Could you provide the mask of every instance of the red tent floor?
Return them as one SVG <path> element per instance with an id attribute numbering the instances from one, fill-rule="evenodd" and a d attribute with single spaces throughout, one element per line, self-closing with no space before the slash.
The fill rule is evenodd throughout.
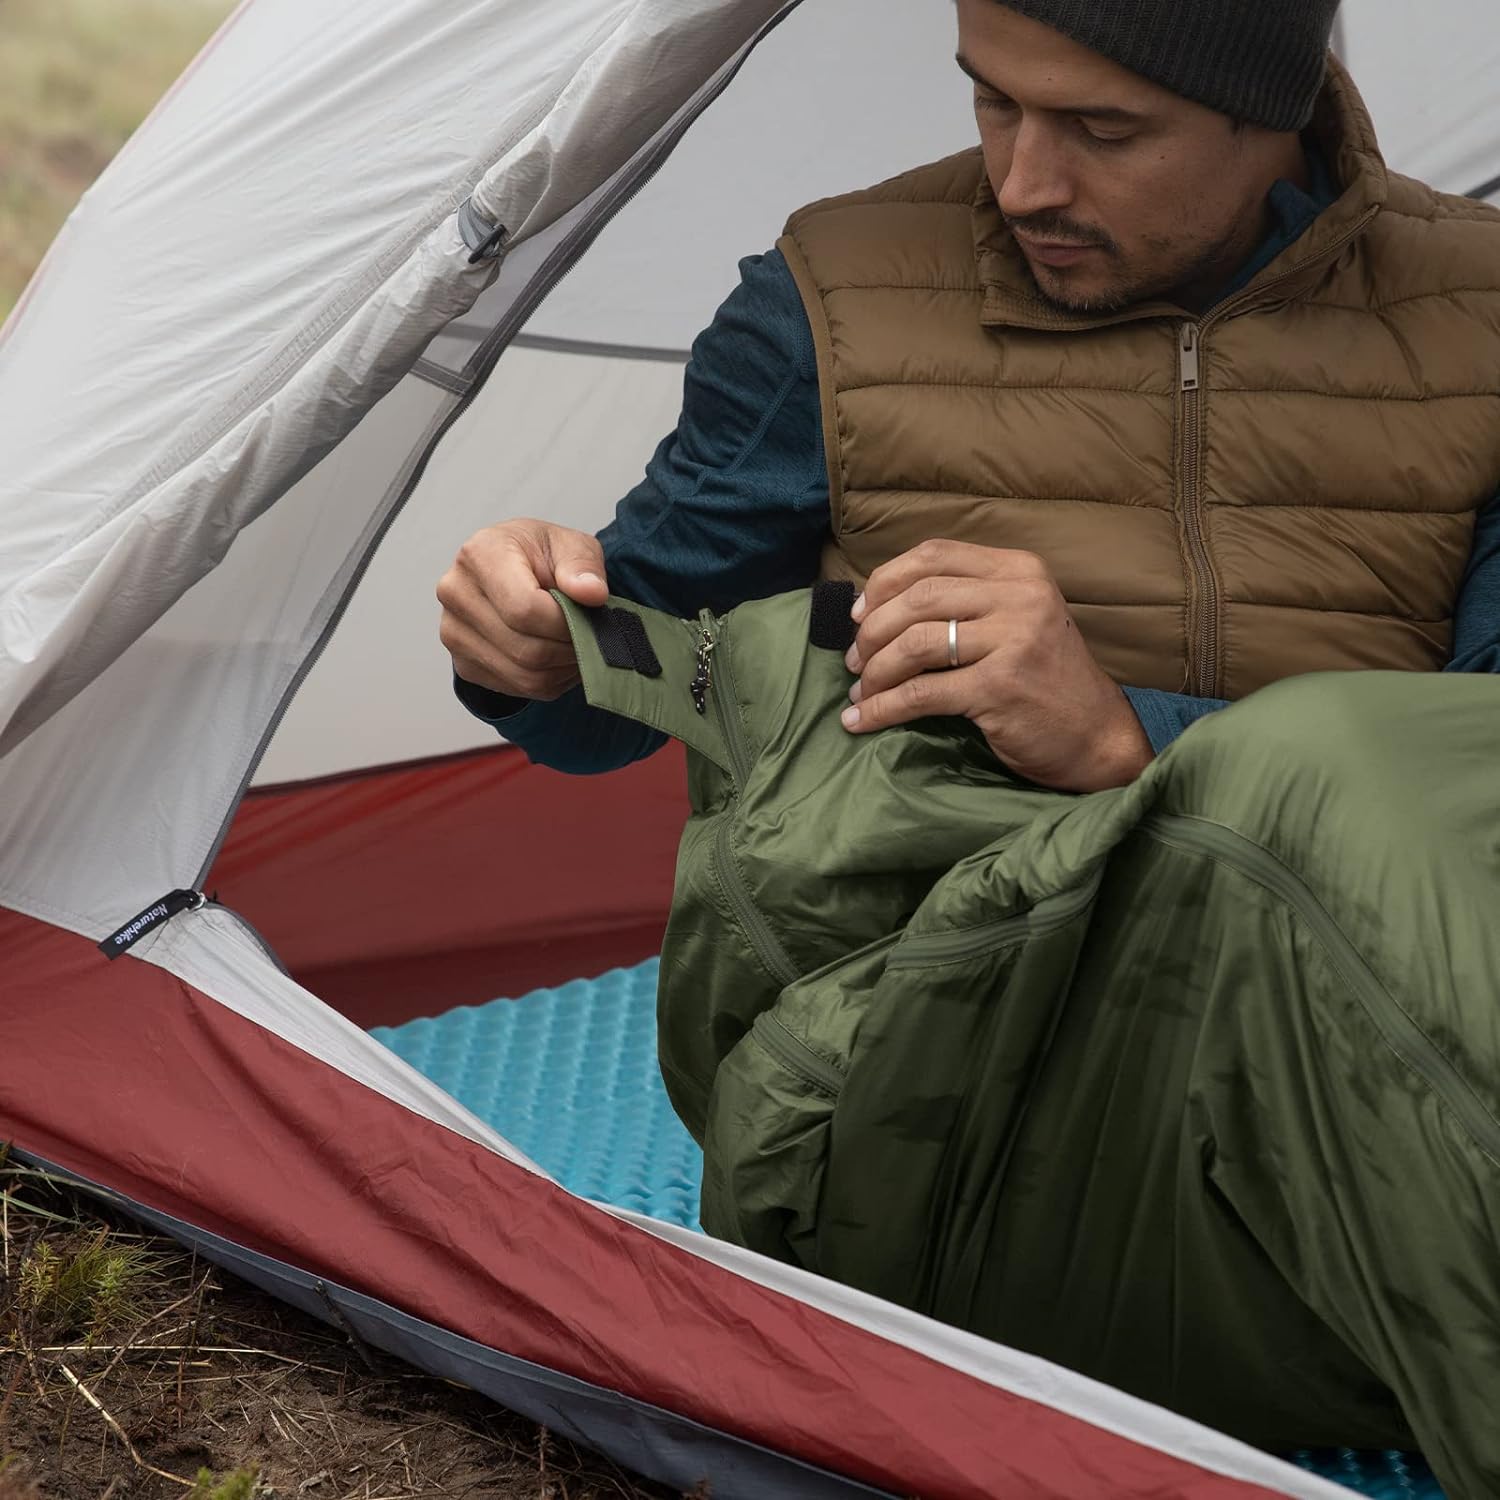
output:
<path id="1" fill-rule="evenodd" d="M 297 980 L 362 1026 L 387 1025 L 640 962 L 658 952 L 670 902 L 677 843 L 688 810 L 683 752 L 674 745 L 645 761 L 603 777 L 572 777 L 535 766 L 511 746 L 250 792 L 245 798 L 205 888 L 257 928 Z"/>

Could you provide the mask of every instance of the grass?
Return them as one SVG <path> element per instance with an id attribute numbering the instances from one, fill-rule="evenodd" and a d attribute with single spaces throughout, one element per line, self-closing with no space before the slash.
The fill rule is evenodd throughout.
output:
<path id="1" fill-rule="evenodd" d="M 208 1469 L 201 1469 L 193 1488 L 188 1495 L 187 1500 L 253 1500 L 258 1484 L 258 1472 L 248 1469 L 241 1469 L 217 1479 Z"/>
<path id="2" fill-rule="evenodd" d="M 103 1227 L 81 1246 L 61 1251 L 45 1240 L 38 1242 L 19 1267 L 18 1298 L 25 1312 L 37 1323 L 61 1335 L 76 1334 L 95 1340 L 128 1320 L 138 1304 L 139 1294 L 155 1266 L 155 1257 L 139 1245 L 119 1242 Z"/>
<path id="3" fill-rule="evenodd" d="M 232 0 L 0 0 L 0 320 L 8 313 L 69 211 L 232 7 Z"/>

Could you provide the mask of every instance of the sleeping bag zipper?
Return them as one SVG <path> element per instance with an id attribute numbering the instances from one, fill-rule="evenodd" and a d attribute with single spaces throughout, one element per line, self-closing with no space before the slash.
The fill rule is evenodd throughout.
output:
<path id="1" fill-rule="evenodd" d="M 1158 842 L 1209 858 L 1241 873 L 1283 901 L 1318 939 L 1390 1049 L 1430 1087 L 1439 1100 L 1449 1108 L 1479 1147 L 1500 1162 L 1500 1121 L 1387 989 L 1311 889 L 1272 853 L 1224 825 L 1180 814 L 1153 813 L 1143 823 L 1141 831 Z"/>
<path id="2" fill-rule="evenodd" d="M 737 710 L 727 641 L 720 638 L 716 616 L 705 608 L 698 617 L 697 670 L 690 687 L 696 710 L 703 714 L 706 701 L 711 697 L 731 763 L 736 797 L 741 793 L 751 769 L 751 758 Z M 720 885 L 748 943 L 766 970 L 783 985 L 790 985 L 800 975 L 753 900 L 736 860 L 731 842 L 731 820 L 721 813 L 714 841 L 714 862 Z"/>
<path id="3" fill-rule="evenodd" d="M 833 1098 L 838 1098 L 846 1077 L 841 1070 L 818 1054 L 780 1021 L 773 1011 L 765 1011 L 756 1017 L 752 1027 L 753 1033 L 775 1060 L 809 1084 Z"/>
<path id="4" fill-rule="evenodd" d="M 1044 898 L 1027 910 L 961 930 L 910 935 L 904 938 L 888 961 L 887 970 L 909 970 L 962 961 L 984 955 L 1024 939 L 1045 935 L 1067 924 L 1094 901 L 1102 876 L 1102 867 L 1082 887 Z"/>

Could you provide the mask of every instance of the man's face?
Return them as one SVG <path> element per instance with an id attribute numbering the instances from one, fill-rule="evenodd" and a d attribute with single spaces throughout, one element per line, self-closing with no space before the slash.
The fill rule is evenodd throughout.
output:
<path id="1" fill-rule="evenodd" d="M 1249 128 L 1237 130 L 1225 116 L 1171 93 L 994 0 L 959 0 L 959 66 L 972 77 L 984 159 L 999 205 L 1045 299 L 1068 310 L 1106 312 L 1171 293 L 1186 301 L 1213 292 L 1249 254 L 1265 230 L 1265 197 L 1290 138 Z"/>

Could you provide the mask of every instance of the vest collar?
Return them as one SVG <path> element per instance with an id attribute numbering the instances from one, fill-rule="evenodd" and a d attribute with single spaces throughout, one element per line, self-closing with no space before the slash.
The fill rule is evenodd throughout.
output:
<path id="1" fill-rule="evenodd" d="M 1063 332 L 1099 328 L 1142 319 L 1161 318 L 1208 323 L 1297 299 L 1312 290 L 1330 264 L 1369 226 L 1387 199 L 1388 175 L 1367 110 L 1348 72 L 1330 53 L 1327 74 L 1311 126 L 1337 181 L 1344 186 L 1341 194 L 1292 245 L 1270 262 L 1247 286 L 1199 317 L 1165 300 L 1142 303 L 1105 315 L 1065 312 L 1038 298 L 1031 273 L 1000 213 L 988 176 L 981 168 L 973 205 L 973 229 L 980 282 L 984 295 L 981 322 L 987 326 L 1006 326 Z"/>

